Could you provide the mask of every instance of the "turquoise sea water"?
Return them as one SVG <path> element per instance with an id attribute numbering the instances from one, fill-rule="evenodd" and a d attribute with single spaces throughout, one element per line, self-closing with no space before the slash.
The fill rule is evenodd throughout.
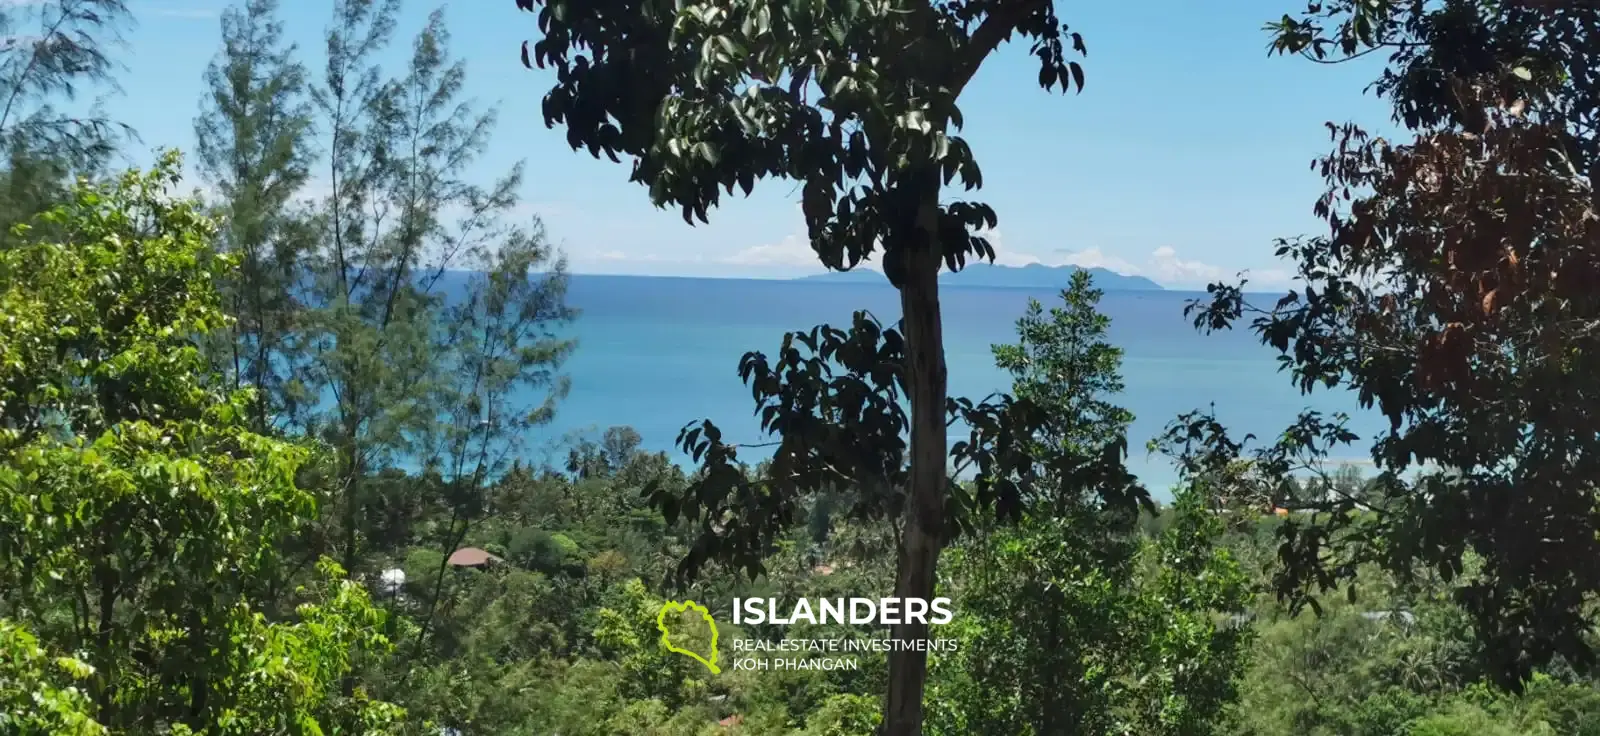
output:
<path id="1" fill-rule="evenodd" d="M 899 317 L 897 294 L 889 285 L 787 281 L 580 275 L 572 277 L 568 302 L 582 311 L 574 327 L 579 349 L 566 366 L 573 387 L 554 424 L 542 431 L 551 448 L 562 437 L 626 424 L 638 430 L 647 449 L 669 451 L 687 465 L 688 459 L 672 447 L 679 429 L 686 423 L 709 417 L 722 427 L 728 439 L 741 442 L 761 441 L 751 399 L 736 373 L 739 359 L 748 350 L 775 351 L 784 332 L 824 323 L 846 326 L 854 310 L 867 309 L 887 325 Z M 1151 489 L 1166 489 L 1177 477 L 1166 458 L 1147 456 L 1143 445 L 1180 413 L 1211 405 L 1236 435 L 1276 436 L 1304 407 L 1352 413 L 1352 428 L 1365 439 L 1379 426 L 1370 412 L 1359 412 L 1350 394 L 1321 392 L 1304 397 L 1278 369 L 1274 351 L 1258 344 L 1246 329 L 1203 336 L 1182 316 L 1183 303 L 1199 294 L 1171 291 L 1108 291 L 1100 307 L 1112 320 L 1111 339 L 1125 350 L 1121 404 L 1136 415 L 1130 438 L 1130 466 Z M 942 291 L 950 394 L 978 399 L 1009 386 L 1009 379 L 992 364 L 991 344 L 1014 341 L 1014 325 L 1032 296 L 1048 306 L 1059 303 L 1057 292 L 949 286 Z M 1366 445 L 1362 441 L 1344 453 L 1359 461 Z"/>

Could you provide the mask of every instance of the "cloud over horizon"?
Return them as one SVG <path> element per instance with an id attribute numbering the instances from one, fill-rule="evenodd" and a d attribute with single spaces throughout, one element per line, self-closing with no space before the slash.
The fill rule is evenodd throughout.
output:
<path id="1" fill-rule="evenodd" d="M 1042 256 L 1005 248 L 1001 229 L 981 232 L 996 249 L 995 264 L 1014 267 L 1036 264 L 1054 267 L 1069 265 L 1085 268 L 1101 268 L 1126 276 L 1142 276 L 1165 286 L 1196 286 L 1233 279 L 1242 271 L 1257 285 L 1283 285 L 1293 281 L 1290 272 L 1279 268 L 1253 269 L 1232 269 L 1198 260 L 1183 259 L 1173 246 L 1159 246 L 1138 263 L 1096 247 L 1078 250 L 1058 249 Z M 797 275 L 822 271 L 816 255 L 804 235 L 792 234 L 777 242 L 748 247 L 716 261 L 727 266 L 793 269 L 804 272 Z M 876 261 L 867 261 L 862 267 L 881 271 Z M 658 261 L 666 260 L 652 255 L 634 259 Z"/>

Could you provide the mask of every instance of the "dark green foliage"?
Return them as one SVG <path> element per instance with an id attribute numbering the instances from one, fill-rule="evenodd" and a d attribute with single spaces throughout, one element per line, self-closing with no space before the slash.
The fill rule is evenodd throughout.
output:
<path id="1" fill-rule="evenodd" d="M 554 68 L 557 83 L 542 98 L 546 127 L 563 126 L 570 146 L 633 164 L 630 180 L 644 184 L 657 207 L 678 207 L 686 223 L 703 222 L 725 193 L 751 192 L 759 179 L 786 179 L 798 183 L 811 246 L 825 267 L 848 271 L 880 250 L 884 274 L 901 293 L 904 343 L 878 346 L 877 330 L 857 324 L 849 340 L 895 355 L 897 379 L 875 374 L 869 387 L 847 380 L 843 395 L 825 396 L 804 374 L 764 376 L 751 385 L 759 406 L 785 382 L 798 390 L 781 425 L 786 447 L 772 462 L 780 476 L 770 493 L 739 483 L 731 452 L 713 426 L 704 426 L 696 438 L 710 435 L 708 481 L 692 498 L 654 497 L 671 518 L 686 510 L 705 531 L 681 569 L 691 577 L 709 559 L 759 572 L 761 548 L 797 519 L 796 489 L 815 492 L 824 476 L 846 474 L 844 487 L 863 492 L 856 512 L 895 517 L 901 534 L 896 589 L 901 598 L 929 598 L 935 586 L 938 551 L 963 525 L 973 504 L 1006 507 L 1032 481 L 1014 477 L 1017 463 L 983 446 L 1025 420 L 1026 409 L 949 407 L 938 291 L 939 269 L 960 270 L 970 258 L 994 260 L 994 249 L 981 232 L 996 227 L 997 215 L 986 203 L 942 199 L 941 190 L 958 179 L 967 191 L 982 187 L 982 175 L 968 143 L 952 133 L 963 126 L 957 99 L 987 57 L 1013 35 L 1029 40 L 1040 63 L 1039 86 L 1082 89 L 1083 69 L 1066 54 L 1084 52 L 1083 39 L 1060 22 L 1053 2 L 1033 0 L 830 2 L 776 4 L 760 1 L 683 5 L 655 0 L 517 0 L 518 9 L 537 12 L 541 38 L 521 50 L 523 65 Z M 903 391 L 906 416 L 883 411 L 864 417 L 882 446 L 829 446 L 826 434 L 796 435 L 819 428 L 801 417 L 832 421 L 833 409 L 809 404 L 812 398 L 895 404 Z M 919 730 L 926 656 L 917 650 L 894 654 L 885 723 L 888 734 L 911 736 Z M 945 433 L 951 412 L 962 412 L 979 433 L 964 454 L 982 469 L 975 499 L 966 498 L 947 477 L 950 449 Z M 832 361 L 831 345 L 848 341 L 837 331 L 813 338 L 812 358 Z M 925 624 L 897 624 L 894 639 L 916 639 L 926 633 Z M 736 518 L 724 518 L 729 497 L 748 499 Z M 877 429 L 904 422 L 909 439 Z M 846 372 L 867 358 L 841 357 Z M 834 459 L 850 464 L 833 471 L 824 467 Z M 747 384 L 762 371 L 746 370 Z"/>
<path id="2" fill-rule="evenodd" d="M 558 331 L 574 314 L 565 304 L 564 263 L 548 242 L 539 223 L 509 222 L 521 183 L 521 165 L 484 187 L 464 175 L 483 150 L 495 117 L 460 100 L 466 67 L 448 53 L 449 34 L 442 13 L 433 13 L 412 44 L 403 74 L 393 79 L 381 76 L 374 61 L 394 34 L 395 3 L 338 2 L 326 37 L 329 59 L 319 79 L 309 80 L 292 47 L 282 44 L 276 2 L 251 0 L 224 16 L 225 52 L 207 75 L 213 89 L 207 111 L 197 123 L 207 170 L 217 186 L 229 227 L 218 246 L 241 256 L 246 267 L 228 293 L 242 319 L 220 347 L 238 381 L 259 388 L 256 424 L 328 442 L 334 453 L 316 472 L 330 492 L 329 516 L 300 542 L 307 558 L 334 549 L 351 574 L 369 574 L 364 546 L 387 552 L 438 506 L 450 510 L 451 520 L 429 531 L 440 549 L 453 550 L 472 521 L 488 511 L 485 487 L 525 453 L 528 431 L 550 420 L 567 387 L 559 368 L 574 344 Z M 319 164 L 333 192 L 303 212 L 293 204 Z M 393 468 L 405 462 L 421 468 L 418 483 L 397 483 Z M 318 162 L 315 133 L 326 138 L 327 159 Z M 451 273 L 449 301 L 439 285 Z"/>
<path id="3" fill-rule="evenodd" d="M 1560 659 L 1585 669 L 1597 661 L 1590 637 L 1600 569 L 1586 561 L 1600 555 L 1600 518 L 1593 501 L 1600 451 L 1600 400 L 1593 323 L 1600 311 L 1592 280 L 1600 270 L 1593 213 L 1600 191 L 1600 149 L 1592 132 L 1597 91 L 1592 68 L 1600 6 L 1569 2 L 1498 3 L 1463 0 L 1448 3 L 1362 2 L 1311 3 L 1304 15 L 1274 24 L 1277 50 L 1334 58 L 1375 50 L 1392 53 L 1377 86 L 1412 139 L 1394 142 L 1370 137 L 1355 125 L 1329 126 L 1336 149 L 1319 162 L 1329 188 L 1314 210 L 1328 225 L 1327 235 L 1280 242 L 1278 254 L 1295 262 L 1305 286 L 1267 309 L 1248 304 L 1238 287 L 1217 285 L 1195 322 L 1211 330 L 1249 317 L 1262 340 L 1283 352 L 1282 361 L 1301 389 L 1347 388 L 1389 420 L 1390 430 L 1368 439 L 1378 476 L 1363 498 L 1327 498 L 1299 505 L 1322 513 L 1283 526 L 1281 591 L 1298 606 L 1313 594 L 1346 585 L 1365 565 L 1379 565 L 1404 580 L 1422 569 L 1462 584 L 1455 593 L 1474 618 L 1486 660 L 1501 683 L 1514 688 L 1538 667 Z M 1330 445 L 1356 439 L 1325 418 L 1309 415 L 1255 461 L 1264 480 L 1311 467 Z M 1238 454 L 1217 428 L 1200 421 L 1178 431 L 1208 443 L 1224 457 Z"/>
<path id="4" fill-rule="evenodd" d="M 162 677 L 215 675 L 214 703 L 238 708 L 235 734 L 292 733 L 284 719 L 299 713 L 351 732 L 436 734 L 442 725 L 468 733 L 698 736 L 723 732 L 717 720 L 741 715 L 743 734 L 864 734 L 877 727 L 888 671 L 883 657 L 863 656 L 861 671 L 731 673 L 709 678 L 698 664 L 658 649 L 653 617 L 665 592 L 642 582 L 662 580 L 699 536 L 697 528 L 664 520 L 638 493 L 646 485 L 680 495 L 692 483 L 663 456 L 639 452 L 637 433 L 618 427 L 573 448 L 568 472 L 517 465 L 486 485 L 472 525 L 460 525 L 461 499 L 440 474 L 379 473 L 364 479 L 362 569 L 403 568 L 409 580 L 397 590 L 368 585 L 388 616 L 379 620 L 362 587 L 331 567 L 302 593 L 274 593 L 279 575 L 244 576 L 226 591 L 198 569 L 155 566 L 116 615 L 128 661 L 105 659 L 90 646 L 91 664 L 117 676 L 121 723 L 188 704 L 178 680 L 144 677 L 137 615 L 210 609 L 213 595 L 280 596 L 290 602 L 323 601 L 282 620 L 226 617 L 230 657 L 168 641 L 160 652 L 184 666 L 160 670 Z M 1136 537 L 1126 512 L 1095 505 L 1093 489 L 1045 486 L 1042 470 L 1017 526 L 976 525 L 951 554 L 945 579 L 962 619 L 939 635 L 961 639 L 961 650 L 934 658 L 928 733 L 1050 733 L 1049 724 L 1075 724 L 1078 733 L 1266 734 L 1592 734 L 1600 711 L 1592 685 L 1565 672 L 1541 673 L 1518 698 L 1486 688 L 1473 659 L 1469 620 L 1440 583 L 1418 590 L 1398 583 L 1359 606 L 1333 608 L 1328 619 L 1283 619 L 1266 603 L 1257 610 L 1266 634 L 1246 666 L 1248 633 L 1215 616 L 1240 606 L 1242 562 L 1271 554 L 1267 523 L 1238 510 L 1234 536 L 1218 537 L 1230 517 L 1208 514 L 1200 502 L 1225 478 L 1198 478 L 1179 506 L 1150 517 L 1159 537 Z M 762 561 L 768 574 L 753 585 L 714 565 L 686 592 L 698 600 L 721 602 L 736 596 L 823 597 L 887 594 L 893 583 L 893 531 L 869 519 L 811 511 L 821 498 L 808 498 L 801 512 L 818 527 L 780 535 Z M 112 718 L 93 698 L 75 698 L 62 687 L 85 673 L 73 661 L 43 658 L 74 649 L 65 617 L 34 617 L 47 655 L 10 623 L 0 624 L 0 702 L 60 705 L 58 710 L 8 708 L 7 717 L 36 733 L 72 733 L 79 716 Z M 1048 386 L 1050 365 L 1116 366 L 1100 341 L 1091 292 L 1078 285 L 1060 315 L 1022 320 L 1023 354 L 1056 356 L 1019 373 L 1019 388 L 1075 406 L 1093 397 Z M 0 513 L 0 523 L 23 523 L 18 507 L 42 518 L 110 486 L 51 481 L 86 455 L 58 452 L 15 456 L 4 468 L 45 471 Z M 33 308 L 48 303 L 63 314 L 84 315 L 118 300 L 89 272 L 59 288 L 12 290 L 6 304 L 28 334 L 74 321 Z M 245 502 L 199 526 L 161 531 L 181 534 L 188 554 L 237 555 L 234 546 L 305 523 L 309 517 L 259 519 Z M 251 403 L 242 396 L 220 404 L 203 391 L 162 406 L 227 409 L 232 419 L 193 436 L 247 438 L 249 447 L 284 449 L 284 463 L 302 456 L 246 428 Z M 162 258 L 155 246 L 114 284 L 121 299 L 140 295 L 146 270 L 215 259 L 200 237 L 148 241 L 193 250 L 195 258 Z M 504 551 L 507 563 L 483 569 L 445 569 L 438 533 L 453 528 L 463 544 Z M 230 690 L 246 671 L 259 683 L 266 646 L 319 674 L 311 690 L 303 679 Z M 32 525 L 6 537 L 23 552 L 83 549 L 71 526 Z M 50 592 L 96 570 L 67 565 L 60 579 L 9 587 L 8 610 L 28 610 L 20 592 L 70 608 L 73 597 Z M 1048 458 L 1046 438 L 1072 437 L 1093 448 L 1109 438 L 1070 427 L 1069 416 L 1048 412 L 1056 423 L 1039 425 L 1029 456 Z M 207 355 L 194 344 L 156 330 L 132 336 L 180 342 L 134 353 L 203 365 Z M 724 636 L 864 637 L 882 634 L 832 626 L 722 632 Z M 281 468 L 251 487 L 289 493 L 283 502 L 303 509 L 315 496 L 280 484 L 293 475 Z M 1417 614 L 1415 627 L 1388 626 L 1358 615 L 1404 607 Z M 162 483 L 189 464 L 157 443 L 140 451 L 173 467 L 150 482 Z M 46 348 L 25 361 L 16 386 L 59 372 L 27 369 L 58 358 Z M 167 362 L 140 394 L 190 384 Z M 397 643 L 397 657 L 346 659 L 353 647 L 381 646 L 381 636 Z M 48 426 L 31 401 L 7 403 L 23 426 Z M 265 573 L 294 563 L 275 548 L 248 559 Z M 1343 477 L 1330 492 L 1301 486 L 1309 500 L 1362 488 L 1359 479 Z M 142 522 L 118 525 L 123 535 L 145 534 L 157 546 L 164 537 Z M 224 303 L 206 278 L 183 294 L 210 294 L 206 313 Z M 188 556 L 154 558 L 136 544 L 124 550 L 131 560 L 190 560 Z M 241 462 L 235 453 L 195 456 L 194 463 Z M 182 595 L 155 596 L 170 580 L 185 580 Z M 1103 396 L 1094 400 L 1108 410 L 1073 417 L 1121 416 Z M 406 706 L 406 719 L 371 699 L 375 696 Z M 106 197 L 88 211 L 115 210 L 121 200 Z M 179 494 L 190 515 L 211 508 Z M 35 560 L 10 567 L 17 577 L 40 566 Z M 233 543 L 210 533 L 237 524 Z M 226 388 L 219 374 L 191 385 Z M 1078 386 L 1115 386 L 1103 374 Z M 229 480 L 249 480 L 234 463 Z M 222 633 L 190 625 L 193 636 Z M 88 244 L 91 228 L 72 226 Z M 168 215 L 194 218 L 192 207 Z"/>
<path id="5" fill-rule="evenodd" d="M 805 518 L 803 496 L 833 488 L 853 488 L 844 512 L 849 518 L 871 522 L 897 517 L 903 511 L 907 445 L 904 436 L 909 424 L 901 400 L 903 393 L 901 336 L 895 329 L 885 329 L 867 313 L 858 313 L 849 332 L 826 326 L 787 335 L 773 363 L 762 353 L 749 353 L 740 361 L 739 372 L 755 399 L 763 431 L 781 438 L 763 477 L 753 479 L 738 462 L 736 446 L 722 442 L 720 430 L 709 420 L 684 427 L 678 439 L 683 449 L 704 466 L 694 487 L 679 495 L 653 494 L 669 523 L 682 516 L 697 525 L 720 519 L 721 530 L 708 528 L 680 566 L 683 580 L 691 580 L 708 561 L 724 561 L 755 574 L 777 538 Z M 753 512 L 730 514 L 731 509 L 748 509 Z"/>
<path id="6" fill-rule="evenodd" d="M 1134 416 L 1109 402 L 1107 398 L 1123 391 L 1120 369 L 1122 351 L 1105 341 L 1110 319 L 1095 309 L 1103 292 L 1090 286 L 1090 275 L 1083 270 L 1073 274 L 1069 288 L 1062 292 L 1063 307 L 1052 307 L 1047 316 L 1038 300 L 1030 300 L 1026 315 L 1016 323 L 1020 344 L 994 346 L 995 363 L 1014 377 L 1013 392 L 1017 397 L 1052 409 L 1058 416 L 1059 426 L 1046 428 L 1038 440 L 1052 448 L 1072 449 L 1088 448 L 1126 431 Z"/>
<path id="7" fill-rule="evenodd" d="M 904 393 L 902 339 L 897 329 L 885 329 L 869 315 L 859 312 L 849 332 L 826 326 L 787 335 L 774 363 L 761 353 L 750 353 L 741 361 L 740 374 L 754 396 L 763 431 L 780 438 L 765 473 L 753 478 L 738 461 L 738 446 L 722 443 L 720 431 L 710 420 L 686 426 L 679 438 L 680 446 L 704 466 L 693 487 L 681 495 L 652 494 L 670 521 L 681 515 L 708 526 L 679 568 L 684 579 L 691 579 L 708 560 L 725 561 L 754 573 L 776 539 L 807 518 L 802 499 L 832 488 L 852 488 L 845 516 L 856 521 L 894 520 L 902 514 L 907 473 L 906 414 L 900 402 Z M 986 509 L 1004 518 L 1019 518 L 1026 500 L 1066 483 L 1076 488 L 1094 488 L 1102 501 L 1130 513 L 1149 498 L 1122 466 L 1127 439 L 1119 435 L 1092 446 L 1067 443 L 1040 455 L 1033 439 L 1052 437 L 1061 407 L 1006 395 L 998 395 L 979 404 L 963 398 L 949 400 L 946 421 L 970 427 L 970 439 L 951 446 L 950 459 L 958 470 L 975 469 L 972 487 L 953 486 L 946 533 L 971 530 Z"/>
<path id="8" fill-rule="evenodd" d="M 1589 415 L 1593 168 L 1588 3 L 1324 3 L 1277 26 L 1279 51 L 1358 54 L 1365 47 L 1394 48 L 1381 88 L 1418 140 L 1383 148 L 1352 127 L 1328 162 L 1330 236 L 1284 245 L 1309 283 L 1255 323 L 1302 387 L 1350 386 L 1395 420 L 1372 477 L 1320 465 L 1329 447 L 1355 441 L 1338 418 L 1308 413 L 1266 449 L 1233 438 L 1201 412 L 1156 444 L 1176 456 L 1184 478 L 1171 507 L 1157 508 L 1123 465 L 1131 416 L 1115 404 L 1120 354 L 1107 340 L 1098 292 L 1080 275 L 1053 309 L 1034 302 L 1017 323 L 1018 345 L 995 347 L 996 364 L 1013 375 L 1009 393 L 975 401 L 946 398 L 937 309 L 937 271 L 989 255 L 993 211 L 939 194 L 982 184 L 954 101 L 983 58 L 1006 36 L 1024 36 L 1041 60 L 1039 84 L 1082 86 L 1051 2 L 694 4 L 551 1 L 540 10 L 542 37 L 524 60 L 556 67 L 557 83 L 545 100 L 575 147 L 633 159 L 656 202 L 703 221 L 723 194 L 764 177 L 799 182 L 812 244 L 834 269 L 878 255 L 901 290 L 904 321 L 798 331 L 740 363 L 772 455 L 752 467 L 704 421 L 679 438 L 703 466 L 691 475 L 615 427 L 559 448 L 553 464 L 529 463 L 535 435 L 566 394 L 565 268 L 537 223 L 509 222 L 520 186 L 518 166 L 485 185 L 465 175 L 493 129 L 494 114 L 459 102 L 465 71 L 437 12 L 414 37 L 397 78 L 376 65 L 396 29 L 397 2 L 338 0 L 326 38 L 329 62 L 312 81 L 283 42 L 271 0 L 245 0 L 226 19 L 206 112 L 196 126 L 222 227 L 167 196 L 176 164 L 78 188 L 0 253 L 0 732 L 857 736 L 898 733 L 1442 736 L 1600 734 L 1600 688 L 1583 673 L 1590 647 L 1594 548 Z M 704 601 L 722 624 L 721 638 L 881 639 L 885 632 L 850 624 L 731 625 L 732 599 L 949 595 L 957 620 L 936 630 L 896 627 L 887 636 L 956 639 L 960 648 L 931 655 L 859 655 L 859 670 L 721 672 L 666 651 L 654 625 L 669 596 Z M 59 159 L 11 123 L 47 121 L 69 85 L 105 79 L 100 29 L 115 29 L 122 7 L 108 0 L 0 4 L 0 18 L 40 12 L 84 47 L 13 77 L 19 118 L 0 116 L 11 152 L 0 218 L 19 221 L 108 149 L 91 124 Z M 1220 329 L 1244 317 L 1243 290 L 1219 285 L 1199 322 Z M 330 194 L 303 211 L 293 204 L 310 178 L 326 178 Z M 473 568 L 446 561 L 459 547 L 486 549 L 498 559 Z M 1338 600 L 1312 594 L 1358 579 Z"/>

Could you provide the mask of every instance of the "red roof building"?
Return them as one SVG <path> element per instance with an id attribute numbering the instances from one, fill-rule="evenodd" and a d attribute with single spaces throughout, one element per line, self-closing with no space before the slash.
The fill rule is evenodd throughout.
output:
<path id="1" fill-rule="evenodd" d="M 447 564 L 458 567 L 481 568 L 493 563 L 503 562 L 502 559 L 482 549 L 473 547 L 465 547 L 455 551 L 447 560 Z"/>

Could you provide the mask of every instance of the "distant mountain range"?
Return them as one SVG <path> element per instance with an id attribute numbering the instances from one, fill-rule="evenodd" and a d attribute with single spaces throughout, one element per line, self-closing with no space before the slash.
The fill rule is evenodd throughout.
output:
<path id="1" fill-rule="evenodd" d="M 1138 290 L 1164 290 L 1160 285 L 1144 277 L 1124 275 L 1102 268 L 1085 269 L 1070 265 L 1052 267 L 1038 264 L 1015 267 L 980 262 L 971 263 L 959 272 L 940 272 L 940 282 L 954 286 L 1029 288 L 1063 288 L 1068 285 L 1073 274 L 1081 270 L 1087 270 L 1095 287 L 1107 291 Z M 827 273 L 803 277 L 802 280 L 837 282 L 866 282 L 881 281 L 885 278 L 880 272 L 859 267 L 851 271 Z"/>

